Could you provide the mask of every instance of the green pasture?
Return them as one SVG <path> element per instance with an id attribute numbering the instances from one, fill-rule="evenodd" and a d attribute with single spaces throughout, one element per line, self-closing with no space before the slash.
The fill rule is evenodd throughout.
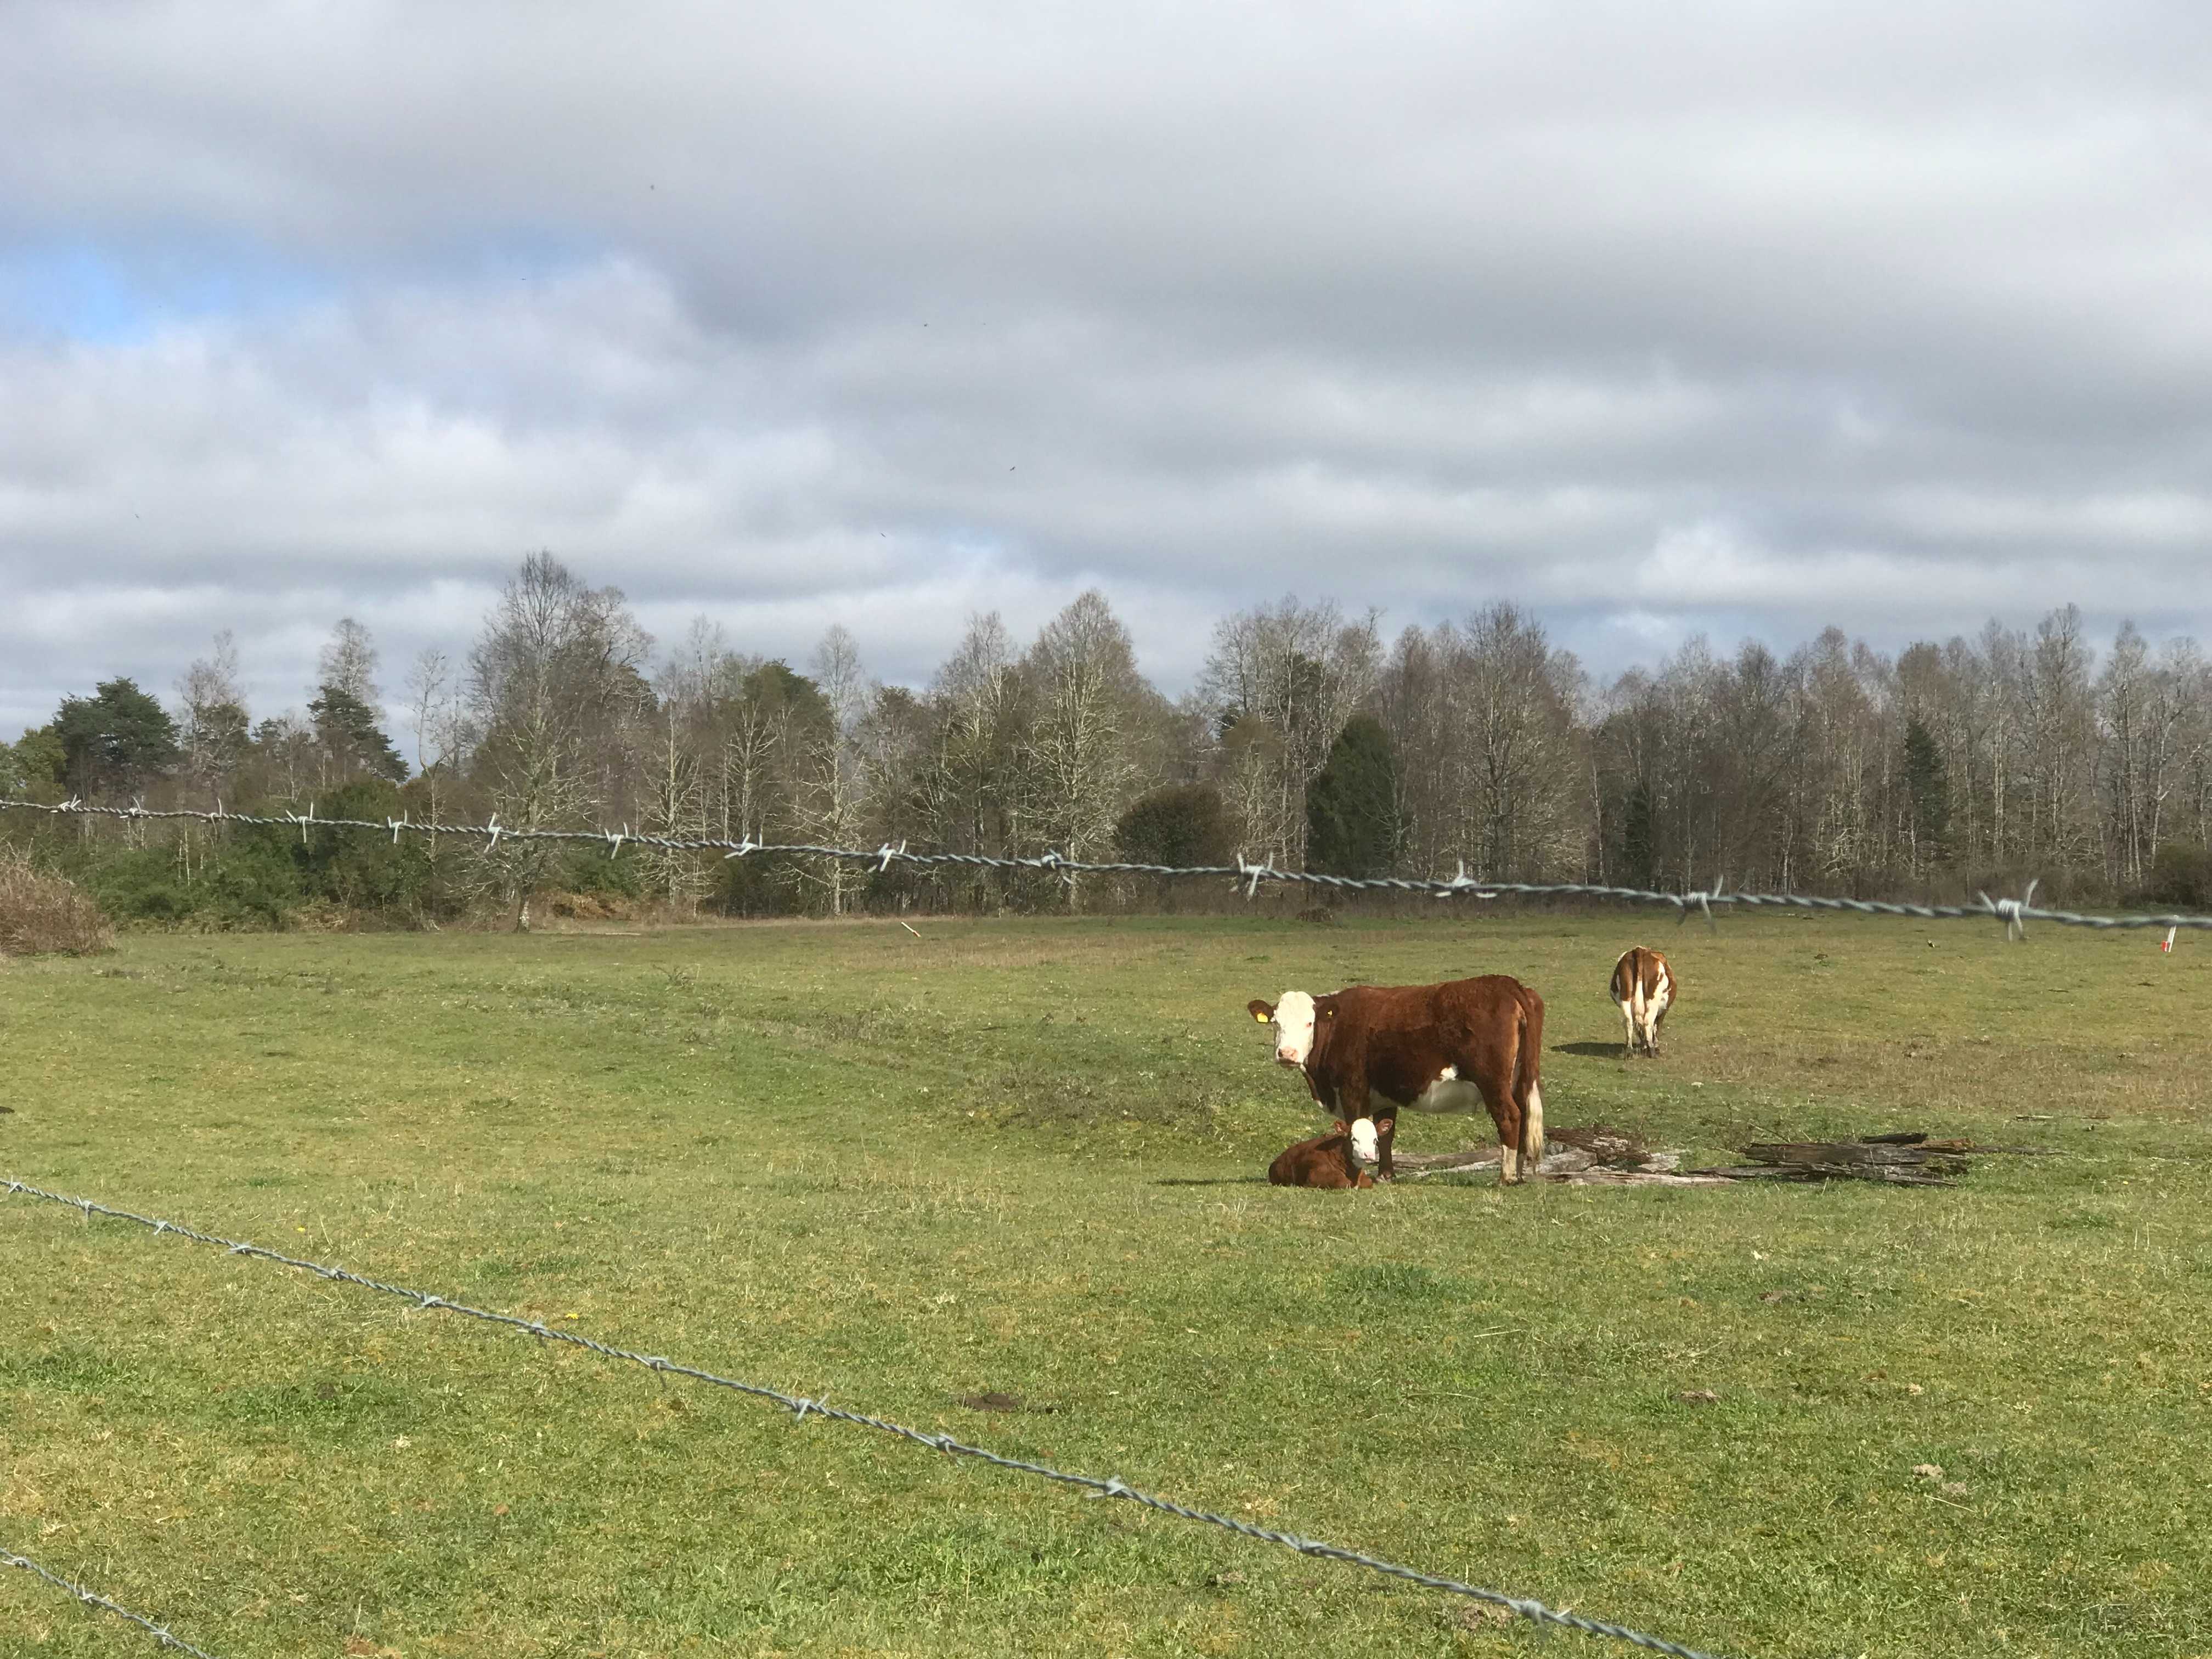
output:
<path id="1" fill-rule="evenodd" d="M 647 933 L 132 937 L 105 957 L 0 964 L 0 1173 L 810 1395 L 1738 1656 L 2211 1654 L 2212 1137 L 2205 1130 L 2212 941 L 2036 929 L 2011 945 L 1996 925 L 1731 915 L 1713 933 L 1661 914 L 1438 911 L 1330 927 L 1267 918 L 796 923 Z M 0 1197 L 0 1542 L 163 1622 L 222 1659 L 350 1656 L 1592 1654 L 1628 1648 L 1498 1621 L 1455 1599 L 501 1330 L 25 1197 Z M 1426 981 L 1489 970 L 1520 975 L 1548 1000 L 1544 1088 L 1551 1125 L 1614 1124 L 1709 1164 L 1747 1141 L 1917 1128 L 2049 1152 L 1980 1159 L 1955 1189 L 1755 1185 L 1680 1190 L 1430 1183 L 1352 1194 L 1270 1188 L 1267 1160 L 1317 1121 L 1243 1005 L 1287 988 Z M 0 1571 L 0 1653 L 57 1658 L 158 1652 L 150 1638 L 18 1572 Z M 1663 1059 L 1625 1063 L 1604 981 L 1616 952 L 1638 940 L 1668 951 L 1685 988 Z M 1437 1152 L 1490 1133 L 1487 1121 L 1406 1119 L 1400 1149 Z M 980 1412 L 960 1402 L 994 1390 L 1026 1407 Z"/>

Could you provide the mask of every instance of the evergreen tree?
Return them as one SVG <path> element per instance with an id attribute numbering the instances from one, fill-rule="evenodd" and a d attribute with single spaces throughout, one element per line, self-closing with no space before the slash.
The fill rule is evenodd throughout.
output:
<path id="1" fill-rule="evenodd" d="M 307 704 L 318 742 L 335 772 L 335 782 L 349 782 L 366 775 L 396 783 L 404 781 L 409 769 L 378 723 L 375 712 L 354 692 L 333 681 L 322 684 L 319 696 Z"/>
<path id="2" fill-rule="evenodd" d="M 1621 853 L 1623 878 L 1632 884 L 1650 889 L 1655 884 L 1657 872 L 1656 842 L 1656 811 L 1652 790 L 1641 779 L 1631 786 L 1622 809 Z"/>
<path id="3" fill-rule="evenodd" d="M 26 730 L 12 749 L 14 787 L 33 790 L 58 787 L 64 781 L 67 761 L 56 721 Z"/>
<path id="4" fill-rule="evenodd" d="M 1389 739 L 1380 722 L 1368 715 L 1353 716 L 1331 745 L 1325 765 L 1307 787 L 1308 869 L 1358 878 L 1388 874 L 1394 865 L 1401 838 L 1395 762 Z"/>
<path id="5" fill-rule="evenodd" d="M 99 684 L 95 698 L 68 698 L 62 703 L 54 724 L 63 750 L 65 783 L 88 797 L 105 792 L 136 793 L 177 761 L 179 750 L 174 723 L 156 699 L 144 692 L 128 677 Z"/>
<path id="6" fill-rule="evenodd" d="M 1912 835 L 1921 860 L 1934 862 L 1944 857 L 1949 831 L 1950 802 L 1948 771 L 1938 744 L 1917 716 L 1910 719 L 1903 744 L 1902 775 L 1910 808 Z"/>

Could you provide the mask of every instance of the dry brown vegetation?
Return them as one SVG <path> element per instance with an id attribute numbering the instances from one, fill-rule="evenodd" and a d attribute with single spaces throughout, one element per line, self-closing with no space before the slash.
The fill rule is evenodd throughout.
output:
<path id="1" fill-rule="evenodd" d="M 66 877 L 37 868 L 24 850 L 0 847 L 0 955 L 85 954 L 111 949 L 113 932 L 98 906 Z"/>

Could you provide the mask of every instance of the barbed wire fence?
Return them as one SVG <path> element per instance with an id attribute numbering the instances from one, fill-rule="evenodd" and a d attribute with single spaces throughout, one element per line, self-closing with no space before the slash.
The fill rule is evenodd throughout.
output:
<path id="1" fill-rule="evenodd" d="M 175 1635 L 161 1625 L 79 1584 L 26 1557 L 0 1548 L 0 1566 L 24 1570 L 83 1602 L 143 1627 L 161 1647 L 195 1656 L 197 1659 L 216 1659 L 212 1654 Z"/>
<path id="2" fill-rule="evenodd" d="M 1239 858 L 1234 865 L 1182 866 L 1138 862 L 1077 860 L 1052 851 L 1028 858 L 911 850 L 904 841 L 869 849 L 726 838 L 667 836 L 623 830 L 554 830 L 501 826 L 495 816 L 483 824 L 449 824 L 402 817 L 372 820 L 320 817 L 313 811 L 272 815 L 96 805 L 75 799 L 51 805 L 0 799 L 0 810 L 137 822 L 185 820 L 252 827 L 324 829 L 389 833 L 395 846 L 402 835 L 482 841 L 491 852 L 503 841 L 604 844 L 612 859 L 626 846 L 671 852 L 721 852 L 727 860 L 756 854 L 814 857 L 877 867 L 972 868 L 1036 872 L 1067 878 L 1084 874 L 1224 880 L 1241 885 L 1249 899 L 1262 884 L 1307 886 L 1332 890 L 1411 894 L 1438 898 L 1575 897 L 1674 908 L 1682 921 L 1695 912 L 1712 924 L 1715 907 L 1848 912 L 1935 921 L 1996 920 L 2004 924 L 2008 939 L 2021 939 L 2029 921 L 2099 930 L 2160 928 L 2212 931 L 2212 916 L 2177 914 L 2107 915 L 2035 907 L 2033 879 L 2020 896 L 1992 898 L 1984 891 L 1973 905 L 1936 905 L 1804 894 L 1730 891 L 1721 879 L 1710 889 L 1676 891 L 1587 883 L 1522 883 L 1468 875 L 1462 863 L 1452 878 L 1354 877 L 1281 869 Z"/>
<path id="3" fill-rule="evenodd" d="M 1714 1656 L 1639 1631 L 1418 1569 L 1294 1533 L 1264 1528 L 1133 1487 L 1118 1476 L 1100 1477 L 1000 1454 L 939 1434 L 669 1359 L 611 1345 L 537 1320 L 489 1310 L 255 1245 L 9 1179 L 0 1180 L 0 1192 L 77 1209 L 88 1220 L 101 1216 L 221 1249 L 229 1255 L 262 1260 L 399 1299 L 421 1310 L 440 1310 L 526 1333 L 543 1341 L 560 1342 L 667 1377 L 676 1376 L 771 1402 L 793 1413 L 795 1425 L 813 1415 L 881 1432 L 921 1447 L 1084 1491 L 1089 1498 L 1124 1499 L 1153 1510 L 1292 1550 L 1301 1555 L 1352 1565 L 1427 1589 L 1498 1607 L 1542 1629 L 1563 1628 L 1620 1641 L 1675 1659 L 1714 1659 Z M 213 1659 L 154 1624 L 21 1557 L 0 1552 L 0 1564 L 24 1567 L 84 1601 L 141 1624 L 168 1646 Z"/>

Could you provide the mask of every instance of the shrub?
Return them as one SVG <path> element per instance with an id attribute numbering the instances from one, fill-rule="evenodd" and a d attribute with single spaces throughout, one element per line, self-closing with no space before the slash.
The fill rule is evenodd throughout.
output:
<path id="1" fill-rule="evenodd" d="M 25 851 L 0 846 L 0 956 L 59 953 L 76 955 L 103 951 L 112 946 L 112 930 L 97 906 L 65 876 L 36 868 Z"/>
<path id="2" fill-rule="evenodd" d="M 1164 785 L 1134 802 L 1120 819 L 1116 832 L 1116 848 L 1124 861 L 1183 866 L 1225 865 L 1231 857 L 1231 833 L 1226 809 L 1217 790 L 1209 784 Z"/>
<path id="3" fill-rule="evenodd" d="M 2142 896 L 2151 902 L 2194 909 L 2203 908 L 2212 896 L 2212 853 L 2197 843 L 2168 842 L 2157 848 Z"/>

